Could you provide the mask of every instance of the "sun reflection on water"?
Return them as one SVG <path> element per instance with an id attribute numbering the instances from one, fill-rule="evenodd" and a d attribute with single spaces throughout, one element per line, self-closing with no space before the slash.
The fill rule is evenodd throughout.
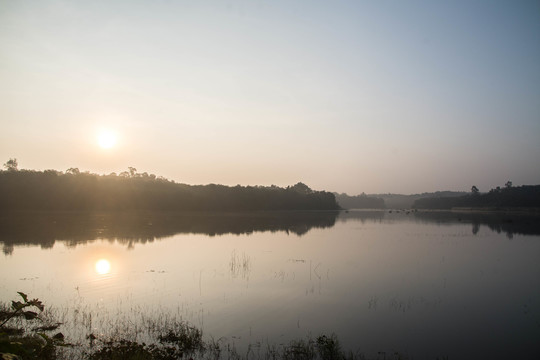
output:
<path id="1" fill-rule="evenodd" d="M 95 269 L 98 274 L 103 275 L 109 274 L 111 269 L 111 265 L 109 261 L 105 259 L 101 259 L 97 261 L 95 265 Z"/>

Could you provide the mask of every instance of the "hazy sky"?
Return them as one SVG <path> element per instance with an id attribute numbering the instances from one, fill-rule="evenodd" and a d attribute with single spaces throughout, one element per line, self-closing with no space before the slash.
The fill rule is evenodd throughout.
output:
<path id="1" fill-rule="evenodd" d="M 0 162 L 16 157 L 21 168 L 65 170 L 71 166 L 97 173 L 122 172 L 129 166 L 184 183 L 196 184 L 289 185 L 301 181 L 316 189 L 343 192 L 351 194 L 388 192 L 409 193 L 439 190 L 469 190 L 474 183 L 484 192 L 511 179 L 515 185 L 540 183 L 540 1 L 431 1 L 274 1 L 45 1 L 0 0 Z M 116 133 L 117 143 L 107 150 L 99 146 L 98 137 L 103 129 Z"/>

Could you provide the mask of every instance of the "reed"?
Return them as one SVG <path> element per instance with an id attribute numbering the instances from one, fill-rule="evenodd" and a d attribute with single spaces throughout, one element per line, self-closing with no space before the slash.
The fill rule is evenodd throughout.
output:
<path id="1" fill-rule="evenodd" d="M 117 314 L 94 315 L 88 308 L 75 303 L 73 309 L 46 308 L 38 299 L 28 300 L 25 294 L 20 293 L 23 301 L 13 301 L 11 305 L 0 303 L 0 354 L 9 354 L 13 359 L 34 360 L 40 359 L 49 360 L 122 360 L 126 359 L 145 360 L 168 360 L 179 359 L 202 360 L 357 360 L 369 359 L 362 354 L 342 351 L 338 337 L 334 334 L 293 340 L 286 344 L 274 344 L 257 342 L 249 345 L 245 354 L 240 354 L 235 347 L 222 338 L 216 340 L 209 336 L 203 337 L 203 331 L 167 312 L 149 312 L 144 309 L 136 307 L 131 309 L 133 313 L 128 317 Z M 231 261 L 244 267 L 246 257 L 241 258 L 234 255 Z M 38 312 L 25 313 L 31 307 L 37 307 Z M 407 359 L 398 353 L 394 353 L 394 359 Z M 63 333 L 56 330 L 61 330 L 69 336 L 65 338 Z M 133 320 L 133 315 L 138 316 L 138 321 Z"/>

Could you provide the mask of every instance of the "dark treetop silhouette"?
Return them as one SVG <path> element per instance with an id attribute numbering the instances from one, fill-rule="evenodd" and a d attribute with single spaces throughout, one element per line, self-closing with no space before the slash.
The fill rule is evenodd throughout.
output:
<path id="1" fill-rule="evenodd" d="M 528 185 L 513 187 L 509 180 L 503 188 L 498 187 L 491 190 L 487 193 L 482 194 L 476 186 L 472 186 L 470 194 L 456 197 L 431 197 L 419 199 L 415 201 L 413 207 L 419 209 L 440 209 L 463 208 L 540 208 L 540 185 Z"/>
<path id="2" fill-rule="evenodd" d="M 340 208 L 336 201 L 334 194 L 324 191 L 315 191 L 302 183 L 284 188 L 273 186 L 228 186 L 212 184 L 208 185 L 193 185 L 181 184 L 147 173 L 138 174 L 134 167 L 120 174 L 100 175 L 80 172 L 77 168 L 70 168 L 64 173 L 53 170 L 38 171 L 26 170 L 19 170 L 15 167 L 4 165 L 8 169 L 0 172 L 0 212 L 23 211 L 132 211 L 145 210 L 178 211 L 241 211 L 264 210 L 336 210 Z"/>

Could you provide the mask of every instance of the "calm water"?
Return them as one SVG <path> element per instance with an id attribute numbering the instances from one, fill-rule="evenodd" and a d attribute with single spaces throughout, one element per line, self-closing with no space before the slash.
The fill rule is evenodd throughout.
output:
<path id="1" fill-rule="evenodd" d="M 108 335 L 133 327 L 146 318 L 182 318 L 203 329 L 204 334 L 244 350 L 248 344 L 277 344 L 311 335 L 337 333 L 344 348 L 370 355 L 386 352 L 388 358 L 397 351 L 415 359 L 430 359 L 447 355 L 449 359 L 496 358 L 539 359 L 540 352 L 540 222 L 538 217 L 497 214 L 487 215 L 468 213 L 421 213 L 351 211 L 347 213 L 194 214 L 128 215 L 121 216 L 87 215 L 10 216 L 1 218 L 0 243 L 5 254 L 0 257 L 0 301 L 15 299 L 16 291 L 23 291 L 58 309 L 56 314 L 64 321 L 78 319 L 79 328 L 63 329 L 82 338 L 90 332 Z"/>

